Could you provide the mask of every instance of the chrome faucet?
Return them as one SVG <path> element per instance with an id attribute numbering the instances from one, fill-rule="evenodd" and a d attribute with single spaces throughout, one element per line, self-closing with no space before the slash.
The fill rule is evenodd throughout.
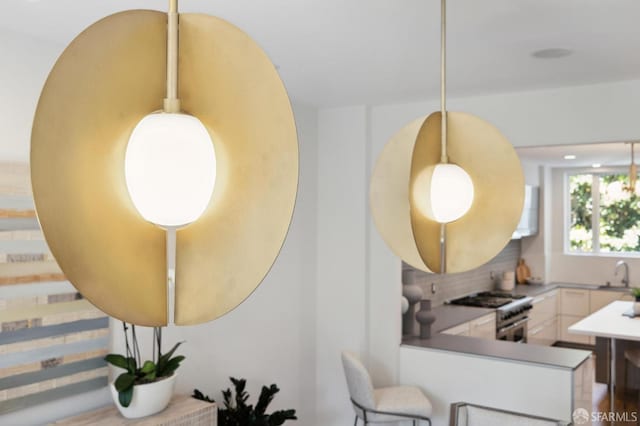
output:
<path id="1" fill-rule="evenodd" d="M 618 270 L 620 266 L 624 266 L 624 274 L 622 280 L 621 278 L 621 282 L 627 289 L 629 286 L 629 269 L 628 265 L 625 261 L 621 260 L 619 260 L 616 264 L 615 270 L 615 274 L 613 275 L 617 276 L 618 274 Z"/>

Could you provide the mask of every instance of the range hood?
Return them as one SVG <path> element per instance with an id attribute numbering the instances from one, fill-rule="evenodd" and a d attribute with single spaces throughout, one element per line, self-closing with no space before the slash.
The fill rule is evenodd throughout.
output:
<path id="1" fill-rule="evenodd" d="M 525 197 L 523 210 L 521 218 L 517 228 L 512 235 L 512 239 L 518 239 L 529 236 L 536 235 L 538 231 L 539 201 L 539 187 L 529 185 L 525 185 Z"/>

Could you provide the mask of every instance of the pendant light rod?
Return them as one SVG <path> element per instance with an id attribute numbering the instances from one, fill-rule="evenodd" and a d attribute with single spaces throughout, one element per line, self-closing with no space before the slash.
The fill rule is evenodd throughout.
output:
<path id="1" fill-rule="evenodd" d="M 164 101 L 164 112 L 171 113 L 178 113 L 180 110 L 180 102 L 178 98 L 178 8 L 178 0 L 169 0 L 169 6 L 167 26 L 167 68 L 166 73 L 167 79 L 166 83 L 167 87 L 166 97 Z"/>
<path id="2" fill-rule="evenodd" d="M 448 163 L 447 146 L 447 123 L 446 100 L 446 0 L 441 0 L 441 77 L 441 159 L 441 163 Z"/>
<path id="3" fill-rule="evenodd" d="M 441 70 L 440 68 L 441 76 L 441 136 L 441 163 L 448 163 L 447 146 L 447 123 L 446 100 L 446 0 L 441 0 Z M 446 274 L 446 224 L 440 224 L 440 274 Z"/>

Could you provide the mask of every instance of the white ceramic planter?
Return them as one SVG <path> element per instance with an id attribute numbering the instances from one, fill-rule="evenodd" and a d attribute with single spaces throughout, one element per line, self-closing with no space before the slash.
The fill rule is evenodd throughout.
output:
<path id="1" fill-rule="evenodd" d="M 134 386 L 133 394 L 131 402 L 128 407 L 122 407 L 119 402 L 118 393 L 113 383 L 110 386 L 113 399 L 121 414 L 125 417 L 130 419 L 143 417 L 151 415 L 161 411 L 168 405 L 173 394 L 176 377 L 176 373 L 168 378 L 156 382 Z"/>

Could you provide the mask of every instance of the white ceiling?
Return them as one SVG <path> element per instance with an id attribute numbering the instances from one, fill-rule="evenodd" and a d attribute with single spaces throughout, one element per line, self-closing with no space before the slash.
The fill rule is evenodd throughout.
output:
<path id="1" fill-rule="evenodd" d="M 521 160 L 535 164 L 564 168 L 579 167 L 590 167 L 595 163 L 599 163 L 603 167 L 612 166 L 629 165 L 631 160 L 631 148 L 630 144 L 622 142 L 606 143 L 575 145 L 564 145 L 515 148 Z M 635 160 L 636 164 L 640 163 L 640 142 L 635 143 Z M 564 159 L 564 155 L 575 155 L 576 159 Z"/>
<path id="2" fill-rule="evenodd" d="M 292 97 L 299 102 L 321 106 L 405 101 L 437 96 L 439 80 L 439 0 L 181 0 L 180 10 L 184 12 L 204 12 L 225 18 L 246 31 L 264 48 L 278 66 Z M 640 0 L 449 0 L 449 85 L 451 95 L 465 95 L 555 87 L 640 78 Z M 66 45 L 85 27 L 102 17 L 123 9 L 150 8 L 165 10 L 168 0 L 2 0 L 3 12 L 0 27 Z M 536 50 L 555 47 L 572 49 L 575 53 L 569 57 L 557 59 L 533 59 L 530 54 Z"/>

